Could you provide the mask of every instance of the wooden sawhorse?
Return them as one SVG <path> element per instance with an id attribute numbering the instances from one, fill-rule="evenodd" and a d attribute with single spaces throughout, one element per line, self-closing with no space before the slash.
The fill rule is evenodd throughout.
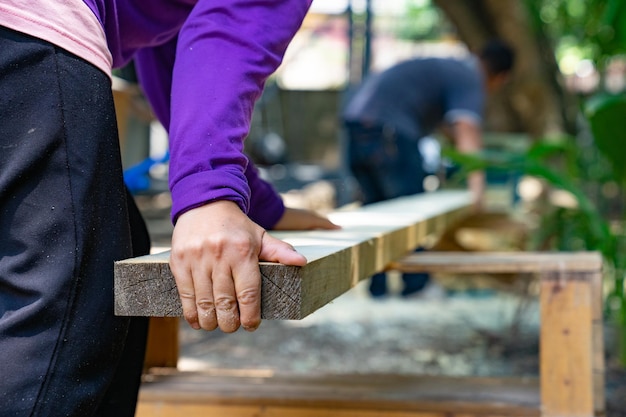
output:
<path id="1" fill-rule="evenodd" d="M 602 324 L 602 257 L 597 253 L 451 253 L 423 252 L 405 256 L 429 237 L 439 235 L 465 215 L 471 206 L 469 194 L 455 192 L 443 192 L 404 198 L 367 206 L 351 212 L 340 212 L 332 219 L 345 226 L 342 230 L 279 233 L 275 235 L 290 242 L 308 258 L 309 264 L 301 268 L 269 263 L 259 264 L 263 279 L 262 317 L 266 319 L 300 319 L 322 307 L 377 271 L 388 269 L 407 271 L 466 273 L 536 273 L 540 281 L 541 327 L 539 384 L 517 380 L 505 382 L 488 378 L 468 379 L 367 375 L 285 378 L 267 375 L 210 375 L 155 368 L 148 371 L 140 395 L 137 417 L 195 416 L 266 417 L 441 417 L 477 415 L 493 417 L 497 415 L 517 416 L 586 417 L 602 415 L 604 410 L 604 366 Z M 116 314 L 164 317 L 171 326 L 159 343 L 165 355 L 149 356 L 152 365 L 176 366 L 177 357 L 177 333 L 181 307 L 166 253 L 116 262 Z"/>
<path id="2" fill-rule="evenodd" d="M 155 369 L 142 391 L 138 417 L 158 416 L 169 417 L 184 411 L 186 416 L 207 415 L 242 417 L 315 417 L 319 416 L 348 417 L 406 417 L 495 416 L 589 417 L 604 415 L 604 357 L 602 323 L 602 257 L 594 252 L 570 253 L 497 253 L 493 252 L 473 253 L 420 252 L 412 254 L 390 264 L 388 269 L 411 272 L 448 273 L 452 274 L 529 273 L 538 275 L 540 286 L 540 375 L 538 381 L 509 378 L 453 378 L 426 376 L 353 375 L 294 377 L 240 374 L 199 374 Z"/>
<path id="3" fill-rule="evenodd" d="M 530 253 L 526 252 L 500 253 L 489 252 L 467 253 L 444 253 L 431 252 L 412 254 L 390 264 L 389 268 L 407 272 L 422 272 L 463 274 L 480 273 L 533 273 L 538 275 L 540 280 L 540 377 L 541 415 L 552 417 L 604 415 L 604 362 L 602 304 L 602 256 L 593 252 L 571 253 Z"/>

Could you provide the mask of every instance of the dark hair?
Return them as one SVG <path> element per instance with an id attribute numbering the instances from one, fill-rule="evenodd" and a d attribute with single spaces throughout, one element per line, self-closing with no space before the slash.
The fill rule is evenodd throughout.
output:
<path id="1" fill-rule="evenodd" d="M 508 72 L 512 69 L 514 62 L 514 50 L 507 44 L 500 40 L 491 40 L 482 47 L 479 56 L 483 62 L 489 74 L 493 75 Z"/>

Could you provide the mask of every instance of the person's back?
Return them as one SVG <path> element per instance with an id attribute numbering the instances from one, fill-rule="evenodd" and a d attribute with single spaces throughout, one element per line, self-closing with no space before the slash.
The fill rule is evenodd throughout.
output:
<path id="1" fill-rule="evenodd" d="M 418 58 L 403 62 L 384 71 L 370 76 L 349 102 L 343 116 L 344 120 L 365 122 L 374 125 L 383 125 L 392 127 L 407 136 L 420 137 L 430 134 L 446 118 L 452 119 L 459 111 L 480 121 L 483 104 L 483 79 L 477 60 L 470 56 L 462 59 L 452 58 Z"/>

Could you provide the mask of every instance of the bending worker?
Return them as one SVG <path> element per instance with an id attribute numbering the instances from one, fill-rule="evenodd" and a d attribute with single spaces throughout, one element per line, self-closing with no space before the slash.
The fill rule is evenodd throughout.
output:
<path id="1" fill-rule="evenodd" d="M 507 78 L 513 64 L 514 54 L 510 47 L 499 41 L 490 41 L 477 56 L 472 55 L 462 58 L 419 58 L 402 62 L 380 73 L 369 76 L 348 103 L 343 115 L 347 136 L 347 154 L 350 168 L 360 187 L 363 205 L 394 198 L 423 192 L 426 174 L 418 144 L 420 140 L 439 128 L 451 138 L 457 150 L 470 153 L 479 151 L 482 147 L 481 124 L 486 93 L 492 92 L 499 88 Z M 402 295 L 409 295 L 422 290 L 427 282 L 427 274 L 405 274 Z M 475 203 L 479 208 L 484 192 L 485 182 L 483 173 L 475 172 L 468 179 L 468 186 L 474 195 Z M 371 281 L 370 290 L 373 296 L 381 296 L 387 293 L 385 274 L 376 274 Z"/>

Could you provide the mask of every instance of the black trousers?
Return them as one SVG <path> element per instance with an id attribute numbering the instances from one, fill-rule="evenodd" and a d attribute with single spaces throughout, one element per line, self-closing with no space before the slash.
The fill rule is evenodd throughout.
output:
<path id="1" fill-rule="evenodd" d="M 148 319 L 115 317 L 113 313 L 113 261 L 148 252 L 150 245 L 145 226 L 123 184 L 115 116 L 109 79 L 105 74 L 82 60 L 46 42 L 0 27 L 0 417 L 43 416 L 133 416 L 142 368 Z"/>

